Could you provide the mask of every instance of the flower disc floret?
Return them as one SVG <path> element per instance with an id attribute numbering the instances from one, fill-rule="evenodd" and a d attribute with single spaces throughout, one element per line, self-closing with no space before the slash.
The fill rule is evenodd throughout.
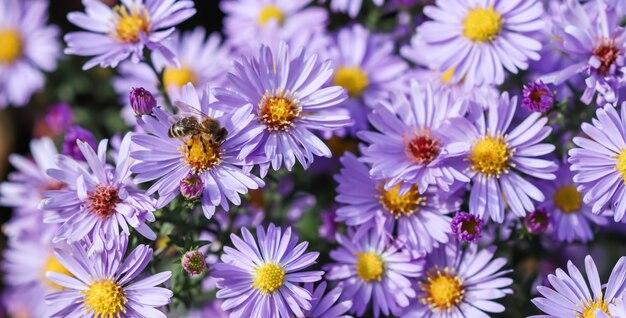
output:
<path id="1" fill-rule="evenodd" d="M 110 185 L 99 184 L 95 186 L 94 191 L 88 192 L 88 196 L 85 202 L 91 212 L 97 216 L 101 218 L 109 218 L 115 213 L 115 209 L 118 203 L 122 202 L 118 194 L 119 190 L 115 187 Z"/>
<path id="2" fill-rule="evenodd" d="M 258 24 L 262 27 L 266 25 L 269 21 L 274 20 L 279 24 L 283 24 L 285 17 L 284 12 L 278 6 L 269 4 L 263 7 L 260 12 L 258 18 Z"/>
<path id="3" fill-rule="evenodd" d="M 514 150 L 510 149 L 508 144 L 503 136 L 499 135 L 495 137 L 490 135 L 486 135 L 477 140 L 470 152 L 469 160 L 471 163 L 471 169 L 480 173 L 490 176 L 495 175 L 498 177 L 503 173 L 508 173 L 509 169 L 508 168 L 514 164 L 509 161 L 513 156 Z"/>
<path id="4" fill-rule="evenodd" d="M 595 315 L 596 310 L 600 310 L 607 314 L 609 314 L 609 310 L 607 302 L 602 299 L 602 297 L 600 297 L 600 298 L 596 300 L 592 300 L 585 304 L 584 310 L 583 313 L 578 315 L 577 318 L 597 318 L 596 313 Z"/>
<path id="5" fill-rule="evenodd" d="M 214 145 L 204 139 L 202 134 L 192 136 L 186 143 L 186 146 L 183 146 L 183 151 L 186 163 L 190 166 L 194 174 L 198 174 L 202 172 L 210 169 L 220 164 L 221 160 L 220 155 L 220 149 L 218 145 Z"/>
<path id="6" fill-rule="evenodd" d="M 121 314 L 126 312 L 125 305 L 128 302 L 124 289 L 120 286 L 112 279 L 101 280 L 96 281 L 90 285 L 87 290 L 83 292 L 85 296 L 84 305 L 89 312 L 93 312 L 95 317 L 107 317 L 105 318 L 121 317 Z"/>
<path id="7" fill-rule="evenodd" d="M 620 49 L 617 46 L 615 39 L 601 39 L 598 44 L 593 51 L 593 55 L 599 60 L 601 64 L 597 68 L 598 73 L 602 75 L 608 75 L 611 73 L 613 65 L 614 65 L 617 59 L 622 53 Z"/>
<path id="8" fill-rule="evenodd" d="M 150 18 L 147 10 L 144 5 L 134 8 L 130 8 L 130 13 L 126 6 L 122 5 L 117 5 L 113 10 L 117 25 L 115 29 L 114 36 L 120 41 L 126 43 L 134 43 L 139 41 L 141 32 L 147 33 L 150 29 Z"/>
<path id="9" fill-rule="evenodd" d="M 63 287 L 55 283 L 51 280 L 46 277 L 46 272 L 51 272 L 63 274 L 72 277 L 72 273 L 59 262 L 57 258 L 51 255 L 46 262 L 43 268 L 43 274 L 42 272 L 43 281 L 49 286 L 56 290 L 60 290 L 64 288 Z"/>
<path id="10" fill-rule="evenodd" d="M 20 34 L 17 30 L 7 28 L 5 29 L 0 29 L 0 43 L 3 43 L 0 46 L 0 64 L 11 64 L 21 57 L 23 54 L 23 42 L 22 38 Z"/>
<path id="11" fill-rule="evenodd" d="M 345 67 L 340 67 L 336 70 L 335 75 L 333 82 L 336 85 L 341 86 L 346 89 L 351 97 L 358 97 L 362 95 L 362 94 L 369 85 L 369 79 L 368 74 L 364 70 L 357 66 L 351 67 Z"/>
<path id="12" fill-rule="evenodd" d="M 427 165 L 433 161 L 438 157 L 441 152 L 441 148 L 439 139 L 431 135 L 429 131 L 417 135 L 411 139 L 405 142 L 405 151 L 408 157 L 415 163 L 423 165 Z"/>
<path id="13" fill-rule="evenodd" d="M 258 114 L 261 122 L 265 124 L 268 130 L 273 131 L 288 131 L 294 126 L 294 122 L 300 115 L 302 108 L 297 98 L 291 94 L 279 91 L 274 94 L 266 92 L 259 104 Z"/>
<path id="14" fill-rule="evenodd" d="M 625 184 L 626 182 L 626 148 L 624 148 L 620 153 L 620 154 L 616 156 L 617 162 L 615 166 L 615 170 L 619 172 L 622 176 Z"/>
<path id="15" fill-rule="evenodd" d="M 561 187 L 555 192 L 554 196 L 554 200 L 555 204 L 559 209 L 565 213 L 574 213 L 580 210 L 582 203 L 582 197 L 580 193 L 574 185 L 566 185 Z"/>
<path id="16" fill-rule="evenodd" d="M 193 70 L 187 67 L 176 68 L 174 67 L 169 67 L 164 70 L 163 76 L 163 81 L 166 87 L 172 86 L 178 88 L 182 88 L 185 84 L 189 83 L 196 84 L 198 80 L 196 75 Z"/>
<path id="17" fill-rule="evenodd" d="M 399 184 L 389 190 L 385 190 L 381 187 L 379 199 L 381 204 L 396 218 L 403 216 L 409 216 L 418 211 L 420 207 L 426 204 L 426 197 L 420 194 L 416 185 L 412 186 L 405 194 L 400 194 L 400 186 Z"/>
<path id="18" fill-rule="evenodd" d="M 255 269 L 254 280 L 252 287 L 253 287 L 261 291 L 261 293 L 266 294 L 272 293 L 277 290 L 283 285 L 283 281 L 285 276 L 285 271 L 278 264 L 268 263 Z"/>
<path id="19" fill-rule="evenodd" d="M 431 308 L 444 311 L 449 310 L 463 301 L 464 293 L 463 282 L 461 278 L 451 273 L 450 269 L 446 267 L 442 270 L 436 268 L 430 271 L 427 275 L 426 282 L 420 282 L 420 286 L 426 294 L 421 300 L 425 304 L 429 305 Z"/>
<path id="20" fill-rule="evenodd" d="M 356 264 L 356 270 L 357 274 L 363 281 L 367 282 L 378 281 L 382 280 L 384 273 L 384 263 L 379 254 L 371 252 L 367 253 L 357 253 L 358 258 Z"/>
<path id="21" fill-rule="evenodd" d="M 501 14 L 494 10 L 493 5 L 486 8 L 480 8 L 471 9 L 463 22 L 463 35 L 472 41 L 477 42 L 489 42 L 494 40 L 501 30 L 504 22 Z"/>

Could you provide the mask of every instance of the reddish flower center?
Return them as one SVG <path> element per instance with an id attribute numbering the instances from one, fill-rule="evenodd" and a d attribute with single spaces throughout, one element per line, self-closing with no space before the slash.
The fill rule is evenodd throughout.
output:
<path id="1" fill-rule="evenodd" d="M 468 220 L 469 221 L 463 222 L 463 223 L 461 227 L 461 232 L 466 232 L 473 235 L 479 234 L 479 231 L 476 229 L 480 229 L 480 224 L 478 220 L 474 217 L 473 217 Z"/>
<path id="2" fill-rule="evenodd" d="M 597 69 L 599 74 L 603 75 L 607 75 L 610 71 L 611 67 L 621 53 L 619 49 L 617 48 L 613 39 L 605 39 L 594 49 L 593 54 L 600 60 L 601 64 Z"/>
<path id="3" fill-rule="evenodd" d="M 418 135 L 412 139 L 405 143 L 405 151 L 407 155 L 414 163 L 424 165 L 428 164 L 437 158 L 441 151 L 440 144 L 438 139 L 431 136 L 428 131 Z"/>
<path id="4" fill-rule="evenodd" d="M 530 94 L 530 99 L 535 103 L 540 103 L 541 101 L 542 96 L 549 94 L 549 92 L 545 90 L 534 89 Z"/>
<path id="5" fill-rule="evenodd" d="M 118 189 L 112 186 L 99 184 L 100 185 L 96 185 L 94 191 L 87 193 L 89 197 L 85 200 L 90 211 L 97 216 L 101 218 L 107 218 L 114 214 L 116 205 L 122 201 L 119 197 L 118 193 Z"/>

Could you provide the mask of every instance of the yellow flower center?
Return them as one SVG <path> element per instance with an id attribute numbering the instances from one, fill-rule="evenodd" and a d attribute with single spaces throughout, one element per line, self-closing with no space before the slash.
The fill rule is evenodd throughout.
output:
<path id="1" fill-rule="evenodd" d="M 53 272 L 68 275 L 66 276 L 74 277 L 72 273 L 68 270 L 52 255 L 50 255 L 46 263 L 43 268 L 43 272 L 42 274 L 44 279 L 43 280 L 45 284 L 52 288 L 56 290 L 60 290 L 65 289 L 46 277 L 46 272 Z"/>
<path id="2" fill-rule="evenodd" d="M 267 91 L 259 104 L 258 114 L 261 122 L 265 124 L 270 131 L 279 131 L 277 130 L 287 131 L 292 127 L 294 122 L 300 115 L 301 111 L 301 107 L 298 100 L 294 98 L 286 96 L 286 94 L 279 92 L 276 94 L 271 94 Z"/>
<path id="3" fill-rule="evenodd" d="M 109 318 L 120 317 L 122 313 L 126 313 L 125 304 L 127 303 L 127 299 L 125 295 L 124 289 L 111 279 L 106 279 L 92 283 L 87 290 L 82 292 L 85 296 L 84 301 L 84 305 L 88 312 L 92 312 L 95 317 Z"/>
<path id="4" fill-rule="evenodd" d="M 468 159 L 471 163 L 471 169 L 488 176 L 495 175 L 499 177 L 501 173 L 509 173 L 508 167 L 515 165 L 509 161 L 513 157 L 514 150 L 509 149 L 509 146 L 504 137 L 499 135 L 495 138 L 489 135 L 487 135 L 479 139 L 472 148 Z"/>
<path id="5" fill-rule="evenodd" d="M 405 194 L 401 195 L 399 194 L 400 185 L 396 185 L 395 187 L 388 191 L 381 187 L 379 189 L 380 193 L 379 198 L 380 203 L 396 218 L 403 216 L 410 216 L 419 210 L 420 206 L 424 206 L 426 203 L 426 198 L 419 193 L 417 185 L 413 185 Z"/>
<path id="6" fill-rule="evenodd" d="M 555 204 L 562 212 L 567 213 L 574 213 L 578 211 L 581 207 L 582 203 L 582 199 L 580 194 L 574 185 L 567 185 L 560 188 L 555 192 L 554 196 L 554 200 Z"/>
<path id="7" fill-rule="evenodd" d="M 427 275 L 425 282 L 420 282 L 419 284 L 421 288 L 426 294 L 421 300 L 423 303 L 428 305 L 432 308 L 440 310 L 449 310 L 454 306 L 460 304 L 464 296 L 463 282 L 459 277 L 451 273 L 450 269 L 446 268 L 442 271 L 438 268 L 433 268 Z"/>
<path id="8" fill-rule="evenodd" d="M 163 76 L 163 80 L 166 87 L 173 86 L 179 88 L 183 87 L 185 84 L 189 83 L 196 84 L 197 80 L 196 74 L 190 69 L 186 67 L 179 68 L 169 67 L 165 69 Z"/>
<path id="9" fill-rule="evenodd" d="M 185 160 L 192 169 L 194 174 L 198 174 L 215 166 L 221 164 L 220 150 L 218 145 L 212 144 L 209 140 L 205 139 L 203 134 L 197 134 L 190 137 L 184 148 Z"/>
<path id="10" fill-rule="evenodd" d="M 451 67 L 451 68 L 442 73 L 440 77 L 441 82 L 445 83 L 446 84 L 450 84 L 451 82 L 452 77 L 456 69 L 456 67 Z"/>
<path id="11" fill-rule="evenodd" d="M 625 184 L 626 182 L 626 148 L 624 148 L 619 155 L 618 155 L 614 157 L 618 160 L 615 166 L 615 170 L 619 171 L 623 178 Z"/>
<path id="12" fill-rule="evenodd" d="M 261 26 L 265 26 L 270 20 L 274 20 L 278 22 L 278 24 L 282 24 L 284 20 L 284 14 L 282 10 L 278 7 L 274 5 L 270 4 L 263 7 L 260 12 L 258 18 L 258 24 Z"/>
<path id="13" fill-rule="evenodd" d="M 147 9 L 143 5 L 138 8 L 131 8 L 129 14 L 127 7 L 122 5 L 119 5 L 113 8 L 117 26 L 114 32 L 114 36 L 120 41 L 126 43 L 134 43 L 139 41 L 141 32 L 147 33 L 150 29 L 149 15 Z"/>
<path id="14" fill-rule="evenodd" d="M 600 296 L 598 300 L 592 301 L 594 300 L 590 300 L 589 303 L 583 305 L 585 306 L 583 312 L 576 317 L 579 318 L 596 318 L 595 311 L 598 309 L 602 310 L 605 313 L 611 317 L 610 312 L 609 314 L 608 306 L 607 302 L 603 300 L 602 296 Z"/>
<path id="15" fill-rule="evenodd" d="M 254 281 L 251 286 L 259 290 L 264 294 L 272 293 L 278 289 L 283 285 L 283 280 L 285 275 L 285 271 L 278 265 L 270 263 L 268 263 L 260 267 L 255 268 Z"/>
<path id="16" fill-rule="evenodd" d="M 384 272 L 384 263 L 379 255 L 370 251 L 369 253 L 357 253 L 358 258 L 356 264 L 356 271 L 358 276 L 365 282 L 378 281 L 382 280 Z"/>
<path id="17" fill-rule="evenodd" d="M 368 74 L 363 70 L 357 66 L 351 67 L 347 67 L 343 66 L 336 69 L 335 76 L 333 81 L 335 85 L 341 86 L 346 89 L 351 97 L 359 97 L 368 86 L 369 82 Z"/>
<path id="18" fill-rule="evenodd" d="M 21 57 L 23 53 L 23 43 L 22 38 L 19 32 L 13 29 L 0 29 L 0 64 L 11 64 Z"/>
<path id="19" fill-rule="evenodd" d="M 465 37 L 475 42 L 488 42 L 493 41 L 500 32 L 503 25 L 503 20 L 501 14 L 494 11 L 493 5 L 486 8 L 481 8 L 471 9 L 463 22 L 464 29 L 463 34 Z"/>

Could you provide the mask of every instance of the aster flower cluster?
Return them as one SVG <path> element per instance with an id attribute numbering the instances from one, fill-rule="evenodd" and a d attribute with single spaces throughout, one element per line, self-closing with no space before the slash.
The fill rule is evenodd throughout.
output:
<path id="1" fill-rule="evenodd" d="M 6 157 L 11 170 L 0 184 L 0 207 L 12 210 L 2 225 L 0 317 L 78 317 L 111 318 L 204 317 L 305 318 L 392 317 L 410 318 L 517 317 L 626 317 L 626 251 L 622 246 L 626 208 L 626 84 L 624 28 L 626 1 L 618 0 L 371 0 L 224 0 L 205 3 L 189 0 L 83 0 L 75 6 L 39 1 L 0 0 L 0 108 L 25 106 L 29 112 L 0 112 L 0 174 L 5 147 L 16 146 L 17 152 Z M 21 140 L 31 126 L 32 140 Z"/>

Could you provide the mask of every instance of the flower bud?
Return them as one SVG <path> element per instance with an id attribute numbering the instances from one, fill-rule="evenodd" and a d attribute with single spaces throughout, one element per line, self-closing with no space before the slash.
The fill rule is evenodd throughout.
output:
<path id="1" fill-rule="evenodd" d="M 458 211 L 452 220 L 451 225 L 452 232 L 461 242 L 468 243 L 475 243 L 482 235 L 482 229 L 484 224 L 482 220 L 477 216 L 467 212 Z"/>
<path id="2" fill-rule="evenodd" d="M 146 114 L 151 114 L 153 109 L 157 106 L 156 100 L 150 92 L 141 87 L 137 88 L 133 88 L 129 96 L 130 104 L 136 115 L 140 116 Z"/>
<path id="3" fill-rule="evenodd" d="M 203 183 L 201 179 L 198 175 L 190 174 L 180 181 L 180 189 L 181 193 L 186 199 L 193 200 L 198 199 L 202 195 L 203 189 Z"/>
<path id="4" fill-rule="evenodd" d="M 549 224 L 549 218 L 547 212 L 540 209 L 538 209 L 526 215 L 524 220 L 524 224 L 528 232 L 532 234 L 540 234 L 546 231 Z"/>
<path id="5" fill-rule="evenodd" d="M 200 251 L 196 250 L 192 250 L 185 253 L 181 260 L 181 264 L 186 272 L 193 276 L 202 274 L 206 269 L 207 267 L 204 255 Z"/>

